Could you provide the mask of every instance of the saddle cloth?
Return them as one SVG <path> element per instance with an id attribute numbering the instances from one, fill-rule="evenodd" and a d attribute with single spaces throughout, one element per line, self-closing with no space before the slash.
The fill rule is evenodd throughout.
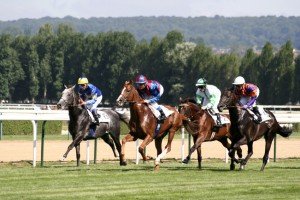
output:
<path id="1" fill-rule="evenodd" d="M 264 122 L 271 119 L 271 118 L 268 113 L 266 113 L 264 109 L 262 108 L 264 107 L 258 107 L 259 112 L 261 115 L 261 117 L 262 119 L 260 123 L 263 122 Z M 257 118 L 257 117 L 253 111 L 249 109 L 246 110 L 251 114 L 249 115 L 252 115 L 256 120 Z"/>
<path id="2" fill-rule="evenodd" d="M 232 123 L 229 121 L 231 120 L 226 117 L 222 115 L 220 115 L 221 120 L 221 124 L 227 124 Z M 217 116 L 212 114 L 213 113 L 208 112 L 211 116 L 213 119 L 216 125 L 217 121 Z"/>
<path id="3" fill-rule="evenodd" d="M 170 110 L 164 106 L 163 105 L 159 105 L 162 109 L 164 113 L 166 116 L 167 117 L 168 117 L 175 112 L 174 111 Z M 149 108 L 150 108 L 155 117 L 159 119 L 160 115 L 160 112 L 156 109 L 155 108 L 155 107 L 150 104 L 149 103 Z"/>
<path id="4" fill-rule="evenodd" d="M 110 119 L 108 115 L 106 115 L 108 114 L 102 111 L 98 110 L 97 109 L 98 118 L 100 123 L 109 123 L 110 121 Z M 93 122 L 95 121 L 93 116 L 90 110 L 88 110 L 88 112 Z"/>

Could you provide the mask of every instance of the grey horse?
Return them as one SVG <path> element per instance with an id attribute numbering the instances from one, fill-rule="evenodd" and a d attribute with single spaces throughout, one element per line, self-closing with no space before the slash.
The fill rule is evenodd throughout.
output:
<path id="1" fill-rule="evenodd" d="M 67 156 L 69 152 L 75 147 L 76 149 L 76 154 L 77 166 L 79 166 L 80 160 L 80 144 L 83 139 L 88 132 L 91 124 L 92 120 L 86 108 L 84 108 L 79 104 L 79 95 L 76 91 L 75 86 L 64 89 L 62 96 L 57 104 L 57 108 L 60 109 L 68 110 L 70 119 L 68 129 L 73 139 L 72 143 L 68 146 L 67 150 L 63 156 L 61 160 L 63 161 Z M 120 132 L 120 118 L 126 122 L 125 115 L 124 113 L 119 113 L 114 110 L 110 109 L 102 109 L 101 111 L 105 113 L 109 118 L 108 122 L 101 122 L 96 128 L 95 133 L 97 138 L 101 138 L 108 144 L 109 144 L 113 151 L 116 158 L 115 148 L 114 143 L 119 155 L 121 155 Z M 124 165 L 124 161 L 122 161 L 120 156 L 120 165 Z M 119 118 L 124 115 L 125 117 Z"/>

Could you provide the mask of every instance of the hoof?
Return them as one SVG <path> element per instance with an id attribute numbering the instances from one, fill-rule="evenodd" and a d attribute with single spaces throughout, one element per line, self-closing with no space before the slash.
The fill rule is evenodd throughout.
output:
<path id="1" fill-rule="evenodd" d="M 181 162 L 184 164 L 188 164 L 189 160 L 187 159 L 185 159 Z"/>
<path id="2" fill-rule="evenodd" d="M 235 165 L 230 165 L 230 170 L 235 170 Z"/>
<path id="3" fill-rule="evenodd" d="M 154 170 L 155 171 L 157 172 L 158 170 L 159 172 L 160 166 L 158 165 L 159 164 L 155 165 Z"/>
<path id="4" fill-rule="evenodd" d="M 126 166 L 127 164 L 125 161 L 124 162 L 120 162 L 120 166 Z"/>
<path id="5" fill-rule="evenodd" d="M 65 161 L 65 157 L 63 157 L 58 161 L 63 162 Z"/>

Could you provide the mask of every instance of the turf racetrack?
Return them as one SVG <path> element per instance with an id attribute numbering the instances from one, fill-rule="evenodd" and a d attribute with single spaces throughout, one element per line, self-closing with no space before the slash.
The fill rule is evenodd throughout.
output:
<path id="1" fill-rule="evenodd" d="M 105 161 L 95 165 L 75 167 L 75 163 L 71 162 L 59 163 L 55 162 L 47 163 L 45 167 L 40 167 L 32 168 L 31 164 L 24 162 L 20 162 L 0 163 L 0 199 L 49 199 L 53 200 L 58 199 L 115 199 L 113 200 L 123 199 L 203 199 L 207 200 L 212 199 L 236 199 L 240 200 L 255 199 L 262 199 L 266 200 L 283 199 L 295 200 L 300 198 L 300 158 L 294 159 L 280 159 L 276 162 L 269 162 L 264 172 L 260 172 L 261 160 L 256 159 L 252 159 L 247 166 L 245 171 L 228 171 L 229 165 L 225 163 L 220 159 L 204 159 L 204 166 L 202 170 L 198 170 L 195 160 L 188 165 L 183 165 L 177 160 L 166 160 L 158 173 L 153 171 L 153 161 L 138 165 L 131 162 L 125 167 L 119 167 L 117 161 Z"/>

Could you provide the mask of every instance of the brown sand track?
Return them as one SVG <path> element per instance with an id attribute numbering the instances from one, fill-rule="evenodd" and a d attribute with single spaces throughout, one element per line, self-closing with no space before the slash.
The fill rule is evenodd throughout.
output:
<path id="1" fill-rule="evenodd" d="M 0 162 L 5 162 L 27 160 L 33 160 L 33 141 L 14 141 L 0 140 Z M 279 136 L 277 140 L 277 158 L 300 157 L 300 139 L 286 139 Z M 58 161 L 66 150 L 71 141 L 71 140 L 60 141 L 46 140 L 45 142 L 44 161 Z M 213 142 L 205 142 L 202 146 L 202 152 L 203 158 L 225 158 L 225 150 L 221 144 L 221 143 L 215 141 Z M 115 159 L 111 150 L 110 147 L 101 140 L 99 140 L 98 143 L 97 160 L 104 160 Z M 181 159 L 181 139 L 175 139 L 172 144 L 172 148 L 171 152 L 165 158 L 174 158 Z M 264 139 L 254 142 L 254 153 L 252 158 L 262 158 L 264 153 Z M 126 159 L 135 159 L 136 153 L 135 146 L 135 142 L 126 143 Z M 156 156 L 156 152 L 154 142 L 151 142 L 147 148 L 147 155 L 154 157 Z M 81 142 L 81 160 L 86 160 L 86 142 Z M 37 161 L 41 161 L 41 144 L 39 140 L 37 143 Z M 70 161 L 75 160 L 75 150 L 73 149 L 70 153 L 66 161 Z M 90 141 L 90 160 L 93 160 L 93 153 L 94 141 Z M 187 139 L 185 141 L 185 146 L 184 150 L 186 156 L 188 151 L 188 146 Z M 270 158 L 274 158 L 273 145 L 270 152 Z M 244 156 L 247 151 L 246 145 L 242 147 L 244 154 Z M 195 152 L 192 157 L 192 158 L 196 159 L 197 152 Z M 162 144 L 166 145 L 166 138 Z"/>

